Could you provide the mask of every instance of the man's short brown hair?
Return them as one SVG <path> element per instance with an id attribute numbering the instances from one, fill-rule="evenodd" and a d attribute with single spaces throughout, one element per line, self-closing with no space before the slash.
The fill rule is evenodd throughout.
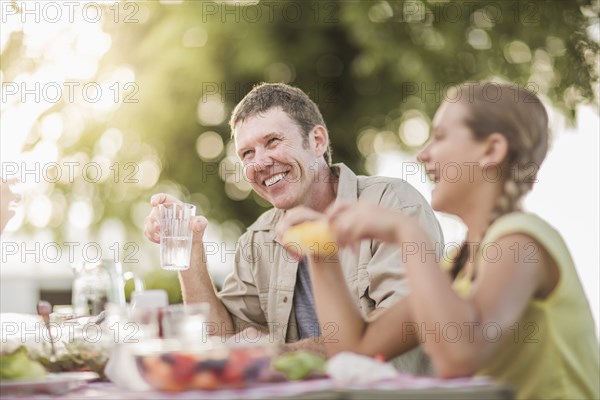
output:
<path id="1" fill-rule="evenodd" d="M 260 113 L 263 113 L 275 107 L 280 107 L 297 124 L 304 136 L 306 141 L 309 133 L 316 125 L 320 125 L 327 129 L 322 116 L 316 104 L 301 90 L 295 87 L 281 83 L 262 83 L 255 86 L 237 105 L 232 113 L 229 123 L 233 136 L 234 128 L 238 123 L 245 121 L 248 118 Z M 329 166 L 331 163 L 331 146 L 329 145 L 324 157 Z"/>

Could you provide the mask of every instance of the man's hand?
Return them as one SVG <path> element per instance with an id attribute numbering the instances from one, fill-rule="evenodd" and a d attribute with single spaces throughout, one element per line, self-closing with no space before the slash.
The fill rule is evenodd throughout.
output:
<path id="1" fill-rule="evenodd" d="M 144 232 L 145 236 L 151 241 L 155 243 L 160 243 L 160 221 L 159 204 L 165 204 L 182 203 L 180 200 L 170 195 L 163 193 L 159 193 L 152 196 L 151 201 L 152 209 L 145 221 Z M 207 219 L 202 216 L 194 216 L 192 223 L 192 229 L 194 233 L 193 237 L 193 241 L 201 241 L 207 225 Z"/>
<path id="2" fill-rule="evenodd" d="M 278 345 L 278 351 L 279 355 L 291 352 L 302 351 L 306 351 L 326 357 L 327 357 L 326 347 L 324 343 L 324 340 L 321 336 L 304 339 L 293 343 L 283 343 Z"/>
<path id="3" fill-rule="evenodd" d="M 226 343 L 231 344 L 240 344 L 255 345 L 259 343 L 266 344 L 270 342 L 269 333 L 258 329 L 252 326 L 251 326 L 231 336 L 227 339 Z"/>

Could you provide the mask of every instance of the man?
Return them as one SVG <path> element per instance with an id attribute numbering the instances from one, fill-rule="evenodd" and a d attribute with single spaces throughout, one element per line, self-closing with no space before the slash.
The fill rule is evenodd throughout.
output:
<path id="1" fill-rule="evenodd" d="M 179 272 L 184 302 L 209 302 L 211 307 L 210 321 L 218 326 L 212 333 L 224 336 L 242 332 L 250 326 L 280 343 L 286 342 L 287 350 L 306 349 L 323 352 L 323 340 L 335 340 L 335 333 L 344 327 L 329 326 L 326 321 L 317 321 L 307 265 L 287 254 L 276 235 L 276 228 L 285 211 L 298 206 L 304 206 L 321 213 L 336 201 L 369 201 L 418 216 L 437 242 L 443 242 L 439 225 L 430 207 L 412 186 L 400 179 L 356 176 L 343 164 L 331 166 L 331 152 L 327 128 L 318 108 L 302 90 L 283 84 L 261 84 L 253 89 L 236 107 L 231 116 L 230 123 L 237 153 L 244 166 L 246 176 L 256 193 L 275 207 L 258 218 L 239 239 L 234 271 L 227 277 L 220 293 L 216 293 L 206 268 L 202 237 L 206 224 L 205 217 L 197 217 L 194 226 L 193 252 L 190 270 Z M 375 311 L 389 306 L 407 293 L 398 247 L 376 242 L 364 242 L 357 253 L 341 249 L 339 258 L 348 284 L 365 317 L 374 315 Z M 146 222 L 145 233 L 150 240 L 159 243 L 158 203 L 179 201 L 164 193 L 152 197 L 153 209 Z M 406 370 L 417 372 L 409 366 Z"/>

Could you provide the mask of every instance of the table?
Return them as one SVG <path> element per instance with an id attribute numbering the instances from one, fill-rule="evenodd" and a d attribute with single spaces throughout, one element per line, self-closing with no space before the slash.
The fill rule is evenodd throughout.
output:
<path id="1" fill-rule="evenodd" d="M 173 393 L 154 391 L 132 391 L 124 390 L 111 383 L 102 382 L 90 383 L 83 387 L 59 396 L 46 394 L 28 395 L 27 398 L 38 399 L 112 399 L 135 400 L 139 399 L 150 400 L 167 399 L 171 400 L 198 399 L 214 400 L 227 399 L 250 399 L 313 400 L 317 399 L 330 400 L 369 400 L 420 399 L 478 400 L 482 399 L 495 400 L 509 400 L 514 398 L 514 393 L 510 388 L 482 379 L 462 379 L 442 380 L 431 378 L 419 378 L 408 376 L 402 376 L 396 379 L 359 387 L 339 387 L 330 379 L 322 379 L 300 382 L 289 382 L 263 385 L 246 389 L 211 391 L 192 391 Z M 2 397 L 20 399 L 24 396 Z"/>
<path id="2" fill-rule="evenodd" d="M 33 394 L 18 396 L 2 393 L 2 398 L 66 399 L 111 399 L 136 400 L 141 398 L 145 400 L 166 399 L 178 400 L 183 399 L 203 399 L 210 400 L 233 399 L 285 399 L 380 400 L 403 399 L 429 399 L 434 398 L 463 400 L 478 399 L 502 400 L 515 398 L 511 388 L 497 384 L 486 378 L 462 378 L 445 380 L 428 377 L 421 377 L 399 373 L 395 378 L 366 385 L 353 385 L 336 383 L 331 379 L 318 379 L 300 382 L 289 382 L 265 384 L 247 389 L 210 391 L 192 391 L 177 393 L 168 393 L 156 391 L 136 391 L 123 389 L 112 383 L 106 382 L 89 383 L 82 387 L 60 395 L 42 394 Z M 17 314 L 0 314 L 0 322 L 6 324 L 20 322 L 24 328 L 28 320 L 34 327 L 36 322 L 39 326 L 38 316 L 25 316 Z M 132 379 L 128 375 L 122 384 L 130 384 Z M 125 367 L 124 371 L 134 370 L 136 365 Z"/>

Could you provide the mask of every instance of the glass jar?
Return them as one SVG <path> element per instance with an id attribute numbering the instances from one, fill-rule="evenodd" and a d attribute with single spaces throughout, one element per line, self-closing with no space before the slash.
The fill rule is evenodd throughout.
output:
<path id="1" fill-rule="evenodd" d="M 75 314 L 79 316 L 96 315 L 103 311 L 107 303 L 111 301 L 112 291 L 112 284 L 110 275 L 102 263 L 85 263 L 74 266 L 75 277 L 72 289 L 72 303 Z"/>

